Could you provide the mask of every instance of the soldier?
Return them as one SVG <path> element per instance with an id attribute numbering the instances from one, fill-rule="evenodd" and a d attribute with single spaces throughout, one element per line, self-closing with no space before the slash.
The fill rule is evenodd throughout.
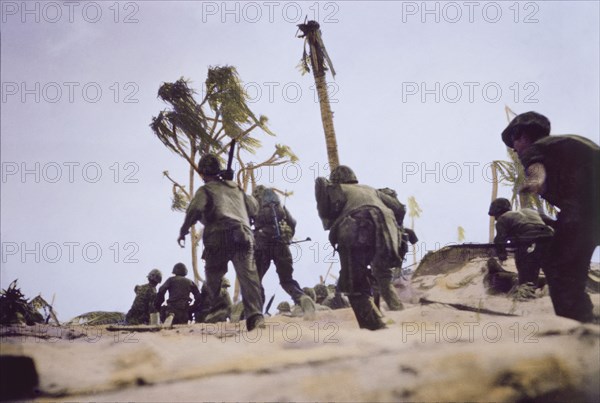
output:
<path id="1" fill-rule="evenodd" d="M 166 292 L 170 292 L 165 312 L 165 317 L 171 314 L 174 314 L 173 324 L 187 324 L 190 316 L 190 292 L 194 297 L 195 303 L 198 303 L 201 297 L 198 287 L 189 279 L 185 277 L 188 273 L 186 266 L 182 263 L 177 263 L 171 272 L 175 275 L 167 279 L 163 285 L 159 289 L 155 301 L 155 307 L 158 311 L 164 301 Z"/>
<path id="2" fill-rule="evenodd" d="M 285 206 L 281 206 L 278 196 L 273 189 L 258 185 L 253 193 L 259 204 L 259 209 L 254 221 L 255 248 L 255 257 L 259 278 L 261 282 L 268 270 L 272 261 L 274 262 L 281 286 L 292 299 L 296 305 L 300 305 L 308 320 L 314 319 L 315 307 L 314 303 L 305 293 L 293 276 L 293 261 L 289 244 L 295 232 L 296 221 Z M 262 294 L 264 300 L 264 288 Z"/>
<path id="3" fill-rule="evenodd" d="M 202 257 L 205 261 L 206 284 L 212 312 L 219 311 L 218 298 L 227 269 L 228 262 L 232 261 L 240 284 L 247 329 L 252 330 L 257 327 L 265 328 L 262 312 L 263 299 L 261 295 L 260 283 L 254 259 L 254 239 L 250 225 L 250 217 L 256 215 L 257 205 L 253 197 L 246 195 L 232 180 L 226 180 L 221 177 L 222 170 L 218 158 L 212 154 L 202 156 L 198 164 L 198 171 L 205 184 L 198 189 L 186 212 L 185 220 L 181 228 L 178 242 L 181 247 L 190 228 L 197 220 L 204 224 L 203 242 L 205 247 Z"/>
<path id="4" fill-rule="evenodd" d="M 337 309 L 341 309 L 350 307 L 349 301 L 347 299 L 338 289 L 335 285 L 331 284 L 327 286 L 330 295 L 327 298 L 323 303 L 323 305 L 328 307 L 333 310 Z"/>
<path id="5" fill-rule="evenodd" d="M 372 293 L 369 267 L 392 268 L 400 264 L 398 253 L 399 245 L 398 227 L 392 209 L 398 206 L 392 198 L 371 187 L 359 184 L 354 172 L 347 166 L 339 165 L 331 173 L 329 182 L 326 178 L 316 178 L 316 196 L 318 213 L 326 230 L 330 230 L 329 240 L 339 253 L 341 268 L 338 284 L 340 291 L 347 294 L 360 327 L 375 330 L 386 327 L 379 309 L 375 306 Z"/>
<path id="6" fill-rule="evenodd" d="M 505 144 L 516 151 L 525 170 L 526 176 L 525 182 L 519 191 L 537 193 L 547 201 L 560 209 L 555 227 L 555 233 L 550 243 L 542 265 L 549 287 L 551 298 L 557 315 L 587 322 L 593 320 L 591 299 L 585 292 L 590 262 L 595 248 L 600 244 L 600 152 L 600 147 L 589 139 L 575 135 L 550 135 L 550 121 L 544 116 L 535 112 L 528 112 L 516 116 L 502 133 L 502 139 Z"/>
<path id="7" fill-rule="evenodd" d="M 156 294 L 156 286 L 162 282 L 162 273 L 157 269 L 152 269 L 147 276 L 148 283 L 143 285 L 137 285 L 133 288 L 136 295 L 131 308 L 126 315 L 126 319 L 127 323 L 132 325 L 149 324 L 151 314 L 157 312 L 154 305 Z"/>
<path id="8" fill-rule="evenodd" d="M 315 302 L 316 302 L 323 305 L 324 301 L 329 297 L 329 293 L 326 285 L 319 283 L 320 284 L 316 284 L 313 288 L 316 296 Z"/>
<path id="9" fill-rule="evenodd" d="M 515 261 L 518 273 L 518 284 L 536 289 L 543 256 L 554 232 L 550 226 L 546 225 L 541 215 L 533 209 L 525 208 L 518 211 L 511 211 L 511 202 L 504 198 L 496 198 L 490 205 L 488 215 L 495 217 L 496 223 L 496 235 L 493 242 L 497 244 L 497 254 L 500 261 L 504 261 L 508 258 L 504 244 L 508 241 L 516 247 L 515 256 Z"/>

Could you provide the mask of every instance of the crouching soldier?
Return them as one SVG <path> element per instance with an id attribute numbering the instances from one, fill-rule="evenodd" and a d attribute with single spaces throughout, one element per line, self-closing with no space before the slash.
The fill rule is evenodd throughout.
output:
<path id="1" fill-rule="evenodd" d="M 166 280 L 164 284 L 160 287 L 155 300 L 155 309 L 160 310 L 161 306 L 165 299 L 165 295 L 168 290 L 169 296 L 167 301 L 167 305 L 163 315 L 161 315 L 161 320 L 164 321 L 166 317 L 172 314 L 174 315 L 173 324 L 187 324 L 190 316 L 190 294 L 192 294 L 196 303 L 201 298 L 199 289 L 191 280 L 185 277 L 187 274 L 187 267 L 182 263 L 177 263 L 174 267 L 172 272 L 174 275 Z"/>
<path id="2" fill-rule="evenodd" d="M 147 276 L 148 283 L 143 285 L 136 285 L 134 289 L 136 296 L 130 309 L 126 315 L 126 319 L 127 323 L 133 325 L 146 324 L 150 324 L 150 314 L 157 312 L 155 305 L 155 298 L 157 294 L 156 289 L 157 285 L 162 282 L 162 273 L 157 269 L 152 269 Z"/>
<path id="3" fill-rule="evenodd" d="M 341 266 L 338 288 L 347 295 L 360 327 L 375 330 L 386 327 L 381 313 L 375 304 L 372 296 L 371 275 L 369 267 L 392 268 L 397 266 L 401 263 L 398 255 L 399 245 L 398 227 L 392 209 L 397 204 L 387 195 L 371 187 L 359 183 L 354 173 L 348 166 L 338 166 L 331 172 L 330 180 L 321 177 L 316 180 L 316 190 L 317 209 L 325 230 L 330 230 L 329 240 L 339 253 Z"/>
<path id="4" fill-rule="evenodd" d="M 498 259 L 504 262 L 507 258 L 505 245 L 508 241 L 516 247 L 515 256 L 515 262 L 518 273 L 518 285 L 535 289 L 537 287 L 539 274 L 546 251 L 554 232 L 552 228 L 544 222 L 544 217 L 548 223 L 550 218 L 541 216 L 537 211 L 527 208 L 516 211 L 511 211 L 511 205 L 509 199 L 499 198 L 491 202 L 488 214 L 496 218 L 496 235 L 493 242 L 497 244 L 496 248 Z"/>

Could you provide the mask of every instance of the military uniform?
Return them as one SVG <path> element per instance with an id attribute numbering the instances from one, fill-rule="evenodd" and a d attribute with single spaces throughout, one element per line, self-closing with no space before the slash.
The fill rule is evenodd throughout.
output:
<path id="1" fill-rule="evenodd" d="M 134 290 L 136 296 L 130 309 L 126 315 L 126 322 L 132 325 L 149 324 L 150 320 L 150 314 L 157 312 L 155 305 L 155 299 L 157 294 L 156 289 L 156 285 L 162 281 L 162 273 L 157 269 L 153 269 L 147 276 L 149 283 L 142 285 L 135 285 Z"/>
<path id="2" fill-rule="evenodd" d="M 515 261 L 518 273 L 518 284 L 532 283 L 535 287 L 538 280 L 540 268 L 542 267 L 542 260 L 546 252 L 547 246 L 551 239 L 554 232 L 552 228 L 546 224 L 538 212 L 529 208 L 525 208 L 518 211 L 510 211 L 510 202 L 506 199 L 501 198 L 493 201 L 488 214 L 496 217 L 496 235 L 493 242 L 497 244 L 497 257 L 502 261 L 507 259 L 505 244 L 509 241 L 516 246 Z M 492 211 L 496 202 L 504 202 L 503 206 L 496 211 Z"/>
<path id="3" fill-rule="evenodd" d="M 265 298 L 262 286 L 262 281 L 273 261 L 275 265 L 280 284 L 284 291 L 291 297 L 295 304 L 300 305 L 312 315 L 316 308 L 305 298 L 306 294 L 299 284 L 293 277 L 293 260 L 290 249 L 289 244 L 295 233 L 296 221 L 285 206 L 281 206 L 280 200 L 273 190 L 259 185 L 253 194 L 259 202 L 259 210 L 254 218 L 255 252 L 255 258 L 261 286 L 263 299 Z"/>
<path id="4" fill-rule="evenodd" d="M 543 266 L 556 314 L 585 322 L 592 320 L 592 303 L 585 291 L 589 267 L 594 250 L 600 243 L 600 161 L 600 147 L 589 139 L 574 135 L 550 136 L 550 123 L 547 118 L 534 112 L 527 112 L 516 117 L 502 133 L 503 140 L 507 146 L 517 149 L 515 143 L 524 135 L 535 141 L 519 152 L 519 157 L 526 170 L 535 164 L 541 164 L 545 171 L 545 180 L 539 194 L 547 201 L 560 209 L 555 226 L 555 232 L 543 262 Z"/>
<path id="5" fill-rule="evenodd" d="M 187 209 L 185 221 L 181 228 L 179 240 L 183 240 L 190 227 L 198 220 L 204 225 L 203 242 L 205 247 L 202 256 L 205 261 L 206 284 L 211 302 L 211 312 L 220 309 L 217 305 L 222 280 L 226 273 L 228 262 L 232 261 L 240 284 L 248 330 L 252 330 L 256 324 L 262 328 L 265 322 L 262 313 L 263 299 L 261 295 L 260 283 L 254 259 L 254 239 L 250 225 L 250 216 L 256 215 L 257 205 L 253 197 L 247 195 L 232 181 L 219 178 L 220 166 L 215 156 L 207 155 L 200 160 L 199 167 L 206 184 L 199 188 Z"/>
<path id="6" fill-rule="evenodd" d="M 338 284 L 339 290 L 347 294 L 360 327 L 374 330 L 385 327 L 381 313 L 375 305 L 371 293 L 371 275 L 369 267 L 392 268 L 400 264 L 398 253 L 400 240 L 397 223 L 392 209 L 395 203 L 390 197 L 368 186 L 359 184 L 352 170 L 345 166 L 339 166 L 332 171 L 329 182 L 326 178 L 317 178 L 316 183 L 317 208 L 325 229 L 330 231 L 329 240 L 339 253 L 341 268 Z"/>
<path id="7" fill-rule="evenodd" d="M 189 279 L 185 277 L 187 270 L 183 264 L 179 263 L 175 267 L 173 271 L 175 275 L 167 279 L 163 285 L 159 288 L 155 302 L 155 307 L 159 309 L 164 301 L 166 292 L 169 292 L 166 309 L 164 311 L 165 316 L 174 315 L 173 324 L 187 324 L 190 317 L 190 311 L 193 307 L 190 307 L 190 293 L 194 296 L 195 303 L 199 301 L 201 297 L 198 287 Z M 186 271 L 177 271 L 182 268 Z M 161 319 L 164 321 L 164 317 Z"/>
<path id="8" fill-rule="evenodd" d="M 156 312 L 154 305 L 155 298 L 157 294 L 156 289 L 156 285 L 149 284 L 137 285 L 133 288 L 136 296 L 132 305 L 126 316 L 127 323 L 132 325 L 149 324 L 150 314 Z"/>

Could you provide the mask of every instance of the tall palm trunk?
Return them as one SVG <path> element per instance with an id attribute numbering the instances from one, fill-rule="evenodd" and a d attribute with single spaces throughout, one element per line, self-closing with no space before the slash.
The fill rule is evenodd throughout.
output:
<path id="1" fill-rule="evenodd" d="M 331 110 L 329 96 L 328 97 L 327 85 L 325 77 L 325 72 L 317 73 L 317 71 L 313 68 L 315 82 L 320 105 L 321 116 L 325 137 L 328 160 L 331 170 L 339 165 L 339 160 L 336 136 L 333 121 L 333 114 Z"/>
<path id="2" fill-rule="evenodd" d="M 492 193 L 491 200 L 493 201 L 497 198 L 498 190 L 498 183 L 497 166 L 495 161 L 491 164 L 492 172 L 492 180 L 493 178 L 492 187 Z M 494 239 L 495 231 L 495 217 L 490 216 L 489 221 L 489 242 L 492 243 Z"/>
<path id="3" fill-rule="evenodd" d="M 202 279 L 199 273 L 198 268 L 198 255 L 197 251 L 198 247 L 198 234 L 196 233 L 195 224 L 191 228 L 191 247 L 192 265 L 194 277 L 194 282 L 197 286 Z M 189 181 L 190 197 L 193 198 L 195 192 L 194 185 L 194 177 L 196 173 L 194 166 L 190 166 L 189 175 Z M 190 160 L 194 162 L 195 156 L 197 151 L 194 143 L 190 142 L 191 145 L 190 150 Z"/>
<path id="4" fill-rule="evenodd" d="M 310 66 L 312 70 L 315 81 L 320 106 L 322 123 L 324 131 L 325 137 L 328 160 L 331 170 L 339 165 L 339 161 L 336 136 L 334 128 L 333 119 L 327 88 L 325 73 L 327 69 L 326 64 L 328 65 L 333 76 L 335 76 L 335 71 L 329 58 L 322 40 L 319 25 L 316 21 L 308 21 L 308 23 L 298 25 L 299 29 L 304 33 L 299 37 L 305 37 L 309 47 L 309 54 L 304 53 L 302 63 L 305 71 L 308 70 L 307 58 L 310 62 Z"/>

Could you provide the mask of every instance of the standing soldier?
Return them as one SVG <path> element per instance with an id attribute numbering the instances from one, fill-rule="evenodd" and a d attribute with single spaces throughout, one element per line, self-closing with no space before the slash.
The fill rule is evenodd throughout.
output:
<path id="1" fill-rule="evenodd" d="M 536 193 L 552 204 L 560 209 L 555 226 L 555 232 L 543 262 L 543 269 L 549 285 L 550 295 L 557 315 L 587 322 L 593 319 L 591 299 L 585 292 L 591 258 L 595 249 L 600 243 L 600 158 L 600 147 L 589 139 L 575 135 L 558 135 L 550 136 L 550 121 L 544 116 L 535 112 L 528 112 L 516 116 L 502 133 L 502 139 L 505 144 L 516 151 L 525 170 L 526 180 L 520 191 Z"/>
<path id="2" fill-rule="evenodd" d="M 165 317 L 174 314 L 173 324 L 187 324 L 190 316 L 190 292 L 194 297 L 195 305 L 200 300 L 201 296 L 197 286 L 189 279 L 185 277 L 187 274 L 187 267 L 182 263 L 177 263 L 174 267 L 172 272 L 174 275 L 166 280 L 164 284 L 160 287 L 156 297 L 155 304 L 156 309 L 159 310 L 164 301 L 166 292 L 170 292 L 167 302 Z"/>
<path id="3" fill-rule="evenodd" d="M 246 195 L 235 182 L 221 178 L 222 171 L 218 157 L 210 153 L 202 157 L 198 164 L 199 174 L 206 184 L 198 189 L 187 210 L 185 220 L 180 230 L 178 241 L 181 247 L 190 228 L 198 220 L 204 225 L 203 242 L 205 247 L 202 257 L 205 261 L 206 284 L 212 311 L 220 308 L 216 305 L 222 286 L 222 282 L 227 270 L 228 261 L 232 261 L 240 284 L 247 329 L 252 330 L 257 327 L 265 328 L 262 312 L 263 300 L 261 296 L 260 283 L 254 259 L 254 239 L 250 225 L 250 217 L 255 215 L 257 208 L 254 198 Z"/>
<path id="4" fill-rule="evenodd" d="M 272 261 L 274 262 L 281 287 L 292 299 L 296 305 L 300 305 L 305 314 L 305 318 L 309 320 L 314 319 L 315 311 L 314 301 L 308 297 L 293 276 L 293 261 L 289 245 L 291 240 L 295 233 L 296 221 L 285 206 L 281 206 L 279 198 L 273 189 L 258 185 L 253 193 L 259 204 L 259 209 L 254 221 L 255 231 L 255 257 L 259 278 L 261 282 L 268 270 Z M 262 293 L 264 301 L 264 287 Z"/>
<path id="5" fill-rule="evenodd" d="M 539 273 L 547 246 L 554 232 L 552 228 L 545 223 L 541 215 L 533 209 L 525 208 L 518 211 L 511 211 L 511 205 L 509 200 L 504 198 L 497 198 L 491 204 L 487 214 L 496 218 L 496 235 L 493 242 L 497 244 L 497 254 L 500 261 L 504 261 L 508 258 L 504 244 L 509 241 L 516 247 L 515 262 L 518 273 L 518 285 L 534 291 L 537 286 Z M 531 291 L 528 295 L 534 295 Z"/>
<path id="6" fill-rule="evenodd" d="M 379 310 L 373 301 L 369 267 L 391 268 L 401 264 L 398 254 L 399 244 L 398 227 L 392 209 L 397 206 L 393 199 L 371 187 L 359 184 L 354 172 L 347 166 L 340 165 L 331 172 L 330 180 L 321 177 L 316 180 L 316 196 L 318 212 L 325 230 L 330 230 L 329 239 L 340 255 L 341 268 L 338 286 L 340 290 L 348 295 L 350 303 L 360 327 L 375 330 L 386 327 Z"/>
<path id="7" fill-rule="evenodd" d="M 147 276 L 148 283 L 143 285 L 137 285 L 133 288 L 136 295 L 131 308 L 126 315 L 126 319 L 127 323 L 132 325 L 149 324 L 150 320 L 150 314 L 156 312 L 155 306 L 156 288 L 157 285 L 162 282 L 162 273 L 157 269 L 152 269 Z"/>

